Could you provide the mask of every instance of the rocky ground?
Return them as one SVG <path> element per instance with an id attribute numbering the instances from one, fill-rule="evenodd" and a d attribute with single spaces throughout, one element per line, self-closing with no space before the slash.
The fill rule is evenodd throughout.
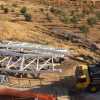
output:
<path id="1" fill-rule="evenodd" d="M 79 93 L 71 91 L 71 94 L 70 91 L 72 89 L 75 82 L 74 79 L 75 66 L 81 62 L 82 63 L 93 63 L 96 61 L 100 61 L 100 49 L 97 48 L 100 48 L 100 19 L 99 21 L 100 13 L 97 18 L 96 13 L 96 12 L 100 10 L 99 6 L 94 8 L 96 9 L 91 11 L 90 6 L 91 8 L 90 3 L 88 4 L 80 2 L 76 0 L 78 2 L 71 1 L 69 0 L 63 4 L 59 5 L 58 4 L 54 4 L 51 2 L 47 2 L 47 0 L 0 0 L 0 38 L 1 42 L 3 40 L 24 41 L 38 43 L 46 45 L 51 45 L 55 47 L 66 48 L 70 49 L 71 52 L 70 61 L 66 60 L 63 67 L 64 71 L 63 73 L 59 73 L 49 74 L 45 73 L 41 75 L 41 80 L 27 80 L 23 79 L 24 82 L 20 82 L 19 79 L 16 83 L 15 82 L 16 78 L 9 78 L 10 83 L 15 83 L 15 84 L 10 84 L 11 86 L 15 85 L 16 86 L 20 84 L 22 86 L 28 85 L 32 85 L 34 91 L 42 91 L 46 92 L 46 90 L 50 92 L 48 93 L 53 93 L 58 95 L 59 100 L 89 100 L 89 99 L 94 100 L 99 100 L 99 92 L 94 94 L 92 94 L 85 92 Z M 24 7 L 28 8 L 27 9 L 27 13 L 31 14 L 32 20 L 30 21 L 25 21 L 25 20 L 24 16 L 20 13 L 20 10 Z M 96 19 L 96 23 L 95 24 L 95 19 L 93 19 L 93 26 L 87 24 L 87 18 L 91 17 L 92 16 Z M 86 25 L 84 32 L 80 32 L 80 26 L 83 26 L 81 25 Z M 76 18 L 75 16 L 79 17 L 80 19 L 77 23 L 76 21 L 78 20 L 68 20 L 74 17 L 73 16 Z M 81 11 L 85 10 L 85 15 L 83 16 L 81 12 L 83 12 Z M 73 15 L 74 12 L 75 15 Z M 51 1 L 53 0 L 48 0 Z M 72 21 L 71 23 L 69 22 Z M 96 45 L 97 47 L 94 46 Z"/>

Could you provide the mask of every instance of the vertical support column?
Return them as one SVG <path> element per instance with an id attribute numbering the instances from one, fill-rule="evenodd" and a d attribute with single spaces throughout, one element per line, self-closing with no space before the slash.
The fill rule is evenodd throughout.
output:
<path id="1" fill-rule="evenodd" d="M 22 60 L 20 67 L 21 72 L 22 71 L 24 67 L 24 63 L 25 59 L 23 55 Z"/>
<path id="2" fill-rule="evenodd" d="M 29 81 L 29 87 L 33 86 L 31 84 L 31 80 L 29 78 L 28 83 Z"/>
<path id="3" fill-rule="evenodd" d="M 9 66 L 12 60 L 12 58 L 11 56 L 6 66 L 7 69 L 9 69 Z"/>
<path id="4" fill-rule="evenodd" d="M 54 59 L 52 55 L 52 64 L 53 72 L 55 70 L 54 65 Z"/>
<path id="5" fill-rule="evenodd" d="M 36 70 L 39 71 L 39 55 L 37 58 L 36 66 Z"/>
<path id="6" fill-rule="evenodd" d="M 39 77 L 39 70 L 40 72 L 39 67 L 39 57 L 38 55 L 36 62 L 36 69 L 34 73 L 34 77 L 36 78 Z"/>

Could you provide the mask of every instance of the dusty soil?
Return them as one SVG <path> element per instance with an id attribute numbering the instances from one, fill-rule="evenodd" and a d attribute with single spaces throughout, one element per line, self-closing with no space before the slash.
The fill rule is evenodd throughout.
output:
<path id="1" fill-rule="evenodd" d="M 74 43 L 72 43 L 69 41 L 64 41 L 63 37 L 62 39 L 57 37 L 57 36 L 61 37 L 60 35 L 64 33 L 62 32 L 72 32 L 79 33 L 78 35 L 81 35 L 86 38 L 83 33 L 82 35 L 77 28 L 73 28 L 73 24 L 66 24 L 60 21 L 58 16 L 54 14 L 49 11 L 49 16 L 52 20 L 51 21 L 47 19 L 48 8 L 49 6 L 40 0 L 0 0 L 0 5 L 4 4 L 4 5 L 8 6 L 9 10 L 9 13 L 4 14 L 3 10 L 0 9 L 0 40 L 15 40 L 32 42 L 44 44 L 52 45 L 56 47 L 67 48 L 72 49 L 73 54 L 80 55 L 78 54 L 89 55 L 90 55 L 94 57 L 97 55 L 93 52 L 92 52 L 86 48 L 82 48 L 78 46 Z M 99 93 L 93 94 L 91 94 L 84 92 L 78 94 L 78 93 L 71 91 L 72 87 L 73 89 L 73 84 L 75 83 L 74 79 L 73 75 L 74 76 L 75 67 L 77 63 L 76 62 L 72 62 L 68 63 L 70 61 L 66 61 L 66 63 L 63 68 L 63 72 L 61 73 L 45 73 L 41 75 L 41 79 L 40 80 L 32 79 L 28 79 L 30 80 L 25 79 L 19 80 L 21 79 L 15 80 L 17 79 L 13 77 L 9 77 L 10 85 L 12 87 L 16 87 L 20 86 L 20 87 L 24 86 L 24 88 L 26 88 L 30 86 L 33 87 L 33 91 L 46 92 L 57 94 L 59 100 L 83 100 L 90 100 L 88 99 L 95 100 L 99 100 Z M 95 26 L 90 28 L 87 37 L 92 41 L 94 41 L 100 43 L 100 22 L 99 20 Z M 23 17 L 19 14 L 20 10 L 23 6 L 24 6 L 28 8 L 28 12 L 31 13 L 32 17 L 32 22 L 26 22 Z M 69 13 L 66 8 L 68 8 L 69 11 L 75 8 L 75 3 L 68 1 L 64 6 L 63 11 L 64 9 L 66 13 Z M 84 24 L 86 22 L 85 19 L 81 22 L 82 21 L 78 22 L 81 24 Z M 71 93 L 71 95 L 69 91 L 73 92 Z M 48 0 L 44 0 L 42 1 L 46 1 Z M 80 4 L 80 2 L 77 3 Z M 11 11 L 14 10 L 14 12 Z"/>

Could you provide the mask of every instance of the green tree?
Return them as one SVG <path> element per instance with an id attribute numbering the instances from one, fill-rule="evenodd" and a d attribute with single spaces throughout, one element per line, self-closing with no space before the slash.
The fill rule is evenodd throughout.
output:
<path id="1" fill-rule="evenodd" d="M 86 38 L 87 38 L 87 34 L 89 31 L 89 27 L 85 25 L 83 25 L 79 27 L 81 33 L 84 33 Z"/>

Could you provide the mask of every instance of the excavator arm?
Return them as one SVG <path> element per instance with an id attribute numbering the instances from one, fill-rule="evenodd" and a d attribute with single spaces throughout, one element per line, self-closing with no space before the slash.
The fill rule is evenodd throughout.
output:
<path id="1" fill-rule="evenodd" d="M 41 93 L 35 93 L 31 90 L 20 90 L 9 88 L 4 87 L 6 88 L 2 87 L 0 87 L 0 95 L 3 96 L 11 96 L 19 98 L 33 98 L 33 100 L 36 100 L 34 99 L 39 100 L 57 100 L 57 98 L 55 96 L 46 94 L 44 93 L 45 94 Z"/>

